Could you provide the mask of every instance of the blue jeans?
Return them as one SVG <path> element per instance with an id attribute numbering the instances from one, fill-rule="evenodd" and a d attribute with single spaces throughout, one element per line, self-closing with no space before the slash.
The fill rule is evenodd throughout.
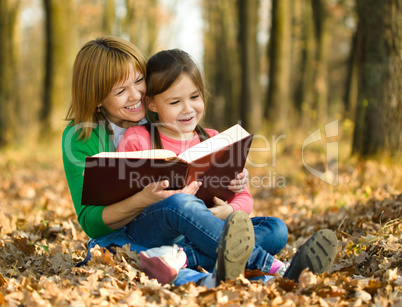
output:
<path id="1" fill-rule="evenodd" d="M 214 216 L 201 200 L 192 195 L 182 194 L 176 194 L 164 200 L 147 207 L 141 214 L 126 226 L 126 234 L 134 244 L 147 248 L 176 244 L 183 248 L 186 253 L 189 268 L 195 269 L 200 266 L 210 271 L 214 267 L 217 257 L 218 240 L 223 229 L 224 221 Z M 256 244 L 247 264 L 247 269 L 257 269 L 268 273 L 274 260 L 273 255 L 277 253 L 286 245 L 288 233 L 286 225 L 280 219 L 271 217 L 257 217 L 251 219 L 254 226 Z"/>

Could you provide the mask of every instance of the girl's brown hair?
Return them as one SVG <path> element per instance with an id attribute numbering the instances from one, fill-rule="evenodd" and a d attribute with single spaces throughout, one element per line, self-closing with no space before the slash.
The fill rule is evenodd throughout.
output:
<path id="1" fill-rule="evenodd" d="M 74 125 L 80 124 L 81 131 L 79 137 L 81 139 L 85 139 L 89 137 L 95 125 L 100 121 L 105 119 L 102 113 L 97 111 L 97 107 L 109 94 L 115 85 L 126 81 L 129 76 L 130 65 L 136 70 L 146 76 L 146 59 L 137 47 L 131 43 L 123 39 L 117 37 L 105 36 L 87 42 L 81 49 L 77 55 L 73 67 L 72 90 L 72 101 L 65 120 L 72 120 Z"/>
<path id="2" fill-rule="evenodd" d="M 162 149 L 163 147 L 160 137 L 155 128 L 158 122 L 157 114 L 149 110 L 148 105 L 156 95 L 160 94 L 169 89 L 178 79 L 183 73 L 186 73 L 194 83 L 205 104 L 206 99 L 205 88 L 201 73 L 197 65 L 190 55 L 184 51 L 179 49 L 173 49 L 161 51 L 150 57 L 146 65 L 147 72 L 146 77 L 147 90 L 146 91 L 146 99 L 147 111 L 146 115 L 148 122 L 146 126 L 151 135 L 152 147 Z M 202 141 L 210 137 L 206 131 L 198 124 L 195 129 L 201 141 Z"/>

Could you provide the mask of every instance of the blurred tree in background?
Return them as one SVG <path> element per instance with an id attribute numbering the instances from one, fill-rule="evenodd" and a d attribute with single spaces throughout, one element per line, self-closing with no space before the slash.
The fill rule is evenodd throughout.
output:
<path id="1" fill-rule="evenodd" d="M 198 0 L 192 9 L 202 10 L 203 24 L 203 50 L 202 66 L 210 94 L 205 118 L 207 125 L 222 130 L 239 121 L 251 132 L 268 131 L 286 133 L 302 129 L 309 131 L 336 119 L 353 121 L 356 125 L 353 143 L 354 152 L 364 156 L 385 152 L 396 154 L 401 152 L 401 18 L 401 0 L 368 1 L 360 0 Z M 148 56 L 161 49 L 172 48 L 165 43 L 168 37 L 174 38 L 179 34 L 169 30 L 184 0 L 156 0 L 146 1 L 124 0 L 1 0 L 0 5 L 0 147 L 11 146 L 29 140 L 47 139 L 46 134 L 58 136 L 65 123 L 64 114 L 70 101 L 70 83 L 73 60 L 80 47 L 87 41 L 101 35 L 115 35 L 131 40 Z"/>
<path id="2" fill-rule="evenodd" d="M 292 0 L 272 0 L 272 17 L 271 38 L 268 56 L 270 64 L 269 68 L 269 84 L 265 108 L 265 118 L 276 125 L 276 129 L 282 132 L 290 124 L 290 120 L 289 116 L 294 108 L 291 102 L 291 52 L 292 46 L 291 42 L 292 20 L 291 10 Z"/>
<path id="3" fill-rule="evenodd" d="M 252 131 L 257 131 L 261 126 L 262 121 L 261 92 L 261 87 L 259 83 L 260 70 L 259 67 L 259 56 L 257 40 L 258 22 L 258 16 L 259 0 L 238 0 L 239 24 L 239 42 L 241 70 L 240 74 L 241 78 L 240 113 L 241 114 L 240 119 L 245 128 Z"/>
<path id="4" fill-rule="evenodd" d="M 69 99 L 69 94 L 71 83 L 71 67 L 74 55 L 70 51 L 76 37 L 75 30 L 74 11 L 75 9 L 73 1 L 43 0 L 45 15 L 45 34 L 46 38 L 45 45 L 45 73 L 44 80 L 43 99 L 39 114 L 40 128 L 41 136 L 45 138 L 55 130 L 60 127 L 61 120 L 65 115 L 65 107 L 66 103 Z"/>
<path id="5" fill-rule="evenodd" d="M 205 119 L 214 127 L 220 130 L 229 126 L 240 119 L 240 82 L 241 78 L 240 65 L 240 53 L 238 47 L 238 8 L 234 1 L 226 0 L 203 0 L 203 9 L 205 26 L 204 37 L 204 67 L 205 77 L 211 96 L 207 107 Z"/>
<path id="6" fill-rule="evenodd" d="M 358 88 L 358 100 L 356 116 L 356 123 L 353 142 L 353 150 L 361 155 L 366 156 L 374 155 L 385 151 L 395 155 L 402 150 L 402 67 L 401 63 L 402 51 L 402 32 L 401 1 L 397 0 L 376 1 L 372 0 L 368 1 L 358 0 L 357 5 L 359 16 L 358 36 L 360 37 L 358 46 L 360 57 L 356 59 L 359 71 L 357 75 L 359 79 Z"/>
<path id="7" fill-rule="evenodd" d="M 17 19 L 20 1 L 16 0 L 10 1 L 0 1 L 0 87 L 0 146 L 4 146 L 12 142 L 16 135 L 18 115 L 18 94 L 17 81 L 15 77 L 17 73 L 17 50 L 18 48 L 16 40 L 17 35 L 16 30 Z"/>
<path id="8" fill-rule="evenodd" d="M 140 48 L 148 57 L 157 51 L 158 37 L 160 27 L 162 27 L 164 22 L 167 22 L 166 18 L 160 4 L 157 0 L 140 1 L 134 0 L 126 0 L 127 12 L 124 22 L 124 27 L 123 32 L 128 34 L 128 38 Z"/>

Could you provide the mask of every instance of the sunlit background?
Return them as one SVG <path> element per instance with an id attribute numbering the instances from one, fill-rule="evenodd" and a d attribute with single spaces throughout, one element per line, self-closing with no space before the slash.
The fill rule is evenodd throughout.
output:
<path id="1" fill-rule="evenodd" d="M 302 140 L 312 132 L 336 120 L 349 137 L 350 151 L 368 155 L 384 151 L 394 153 L 400 150 L 402 142 L 400 132 L 397 136 L 391 131 L 401 131 L 402 113 L 401 108 L 400 81 L 400 27 L 395 17 L 401 14 L 394 2 L 371 1 L 370 5 L 360 0 L 259 0 L 241 1 L 219 0 L 152 0 L 146 1 L 124 0 L 2 0 L 0 4 L 0 56 L 0 147 L 23 144 L 29 140 L 35 141 L 53 136 L 58 137 L 66 124 L 64 119 L 70 100 L 71 71 L 75 56 L 83 43 L 102 35 L 115 35 L 130 40 L 140 48 L 147 57 L 162 49 L 182 48 L 195 58 L 204 74 L 209 95 L 204 124 L 220 131 L 238 122 L 250 132 L 270 135 L 302 133 Z"/>

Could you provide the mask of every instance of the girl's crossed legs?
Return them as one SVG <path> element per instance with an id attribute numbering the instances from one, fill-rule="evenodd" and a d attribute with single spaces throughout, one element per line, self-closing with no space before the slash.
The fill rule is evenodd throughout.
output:
<path id="1" fill-rule="evenodd" d="M 210 270 L 214 267 L 217 257 L 218 241 L 223 229 L 224 221 L 214 216 L 203 202 L 194 196 L 185 194 L 176 194 L 168 198 L 152 205 L 147 208 L 135 219 L 127 225 L 127 235 L 137 244 L 149 248 L 165 245 L 177 244 L 183 248 L 187 255 L 188 267 L 195 269 L 200 266 Z M 268 273 L 274 260 L 273 255 L 277 253 L 286 245 L 287 237 L 287 228 L 282 220 L 271 217 L 257 217 L 252 219 L 255 235 L 255 247 L 248 261 L 246 268 L 259 270 Z"/>

